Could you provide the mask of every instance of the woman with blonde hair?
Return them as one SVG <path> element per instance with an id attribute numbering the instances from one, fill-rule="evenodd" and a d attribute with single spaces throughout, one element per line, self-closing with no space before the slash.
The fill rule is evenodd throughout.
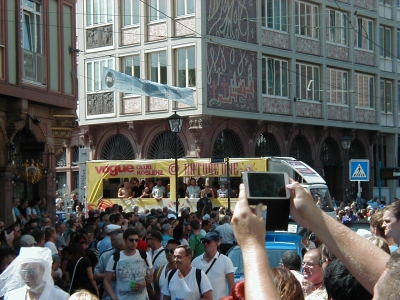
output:
<path id="1" fill-rule="evenodd" d="M 79 290 L 70 296 L 68 300 L 99 300 L 99 298 L 88 291 L 86 290 Z"/>

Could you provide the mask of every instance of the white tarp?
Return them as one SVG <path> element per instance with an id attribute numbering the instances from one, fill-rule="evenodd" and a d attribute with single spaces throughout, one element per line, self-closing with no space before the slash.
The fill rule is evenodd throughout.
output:
<path id="1" fill-rule="evenodd" d="M 174 100 L 186 104 L 190 106 L 194 106 L 193 97 L 193 90 L 189 88 L 181 88 L 154 82 L 127 75 L 110 69 L 103 66 L 102 87 L 103 90 L 111 90 L 125 93 L 129 93 L 154 97 L 163 98 L 170 100 Z"/>

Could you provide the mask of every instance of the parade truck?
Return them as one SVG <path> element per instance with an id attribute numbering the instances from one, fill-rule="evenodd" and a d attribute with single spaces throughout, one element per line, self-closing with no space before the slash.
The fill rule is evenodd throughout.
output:
<path id="1" fill-rule="evenodd" d="M 175 211 L 178 198 L 178 208 L 188 207 L 196 211 L 196 204 L 199 198 L 185 198 L 181 191 L 177 198 L 175 170 L 175 159 L 152 159 L 150 160 L 95 160 L 86 162 L 86 191 L 87 209 L 104 208 L 113 204 L 120 204 L 126 212 L 132 211 L 135 205 L 141 210 L 155 208 L 160 208 L 166 206 Z M 325 181 L 318 173 L 305 163 L 289 157 L 262 157 L 260 158 L 226 158 L 222 159 L 198 158 L 181 158 L 177 160 L 178 170 L 177 169 L 178 187 L 184 187 L 191 178 L 200 179 L 212 186 L 218 186 L 224 183 L 229 189 L 228 198 L 215 198 L 211 199 L 213 207 L 229 207 L 233 210 L 237 201 L 238 189 L 241 182 L 241 175 L 243 171 L 260 171 L 287 172 L 289 176 L 300 183 L 312 194 L 316 204 L 329 214 L 334 211 L 328 188 Z M 123 183 L 129 182 L 133 177 L 147 183 L 151 181 L 155 183 L 158 179 L 162 179 L 163 185 L 167 187 L 165 196 L 159 201 L 153 198 L 146 198 L 138 199 L 138 194 L 131 198 L 118 198 L 118 188 Z"/>

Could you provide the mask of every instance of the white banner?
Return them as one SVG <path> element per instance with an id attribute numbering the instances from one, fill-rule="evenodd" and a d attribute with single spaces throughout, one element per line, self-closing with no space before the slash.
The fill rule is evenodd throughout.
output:
<path id="1" fill-rule="evenodd" d="M 154 82 L 127 75 L 123 73 L 115 71 L 103 66 L 102 87 L 103 90 L 111 90 L 121 92 L 154 97 L 163 98 L 170 100 L 174 100 L 186 104 L 190 106 L 194 106 L 193 97 L 193 90 L 189 88 L 181 88 Z"/>

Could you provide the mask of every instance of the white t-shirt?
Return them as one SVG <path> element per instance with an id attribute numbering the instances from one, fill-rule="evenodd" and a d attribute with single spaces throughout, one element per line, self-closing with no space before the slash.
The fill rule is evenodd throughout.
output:
<path id="1" fill-rule="evenodd" d="M 227 284 L 226 275 L 234 272 L 234 267 L 232 262 L 230 258 L 217 252 L 213 259 L 208 262 L 204 260 L 204 254 L 197 257 L 193 260 L 191 265 L 196 268 L 201 269 L 206 272 L 216 258 L 215 262 L 209 271 L 206 275 L 211 283 L 213 291 L 213 299 L 217 300 L 229 295 L 229 291 L 227 288 Z"/>
<path id="2" fill-rule="evenodd" d="M 53 242 L 49 241 L 47 241 L 44 245 L 44 247 L 46 247 L 50 249 L 52 253 L 52 255 L 58 254 L 57 248 L 55 244 Z"/>
<path id="3" fill-rule="evenodd" d="M 194 187 L 191 185 L 187 187 L 186 192 L 187 194 L 188 192 L 189 197 L 192 198 L 199 198 L 200 192 L 201 192 L 201 188 L 198 186 L 197 185 Z"/>
<path id="4" fill-rule="evenodd" d="M 168 264 L 168 260 L 167 260 L 165 252 L 163 247 L 160 247 L 160 248 L 154 251 L 154 253 L 152 250 L 152 256 L 153 268 L 154 270 L 164 264 Z M 155 258 L 157 259 L 154 259 Z"/>
<path id="5" fill-rule="evenodd" d="M 227 197 L 228 195 L 228 191 L 226 188 L 224 191 L 220 189 L 217 190 L 218 197 Z"/>
<path id="6" fill-rule="evenodd" d="M 37 215 L 36 210 L 33 208 L 27 207 L 26 209 L 26 213 L 29 220 L 31 214 L 36 215 Z"/>
<path id="7" fill-rule="evenodd" d="M 130 286 L 130 282 L 134 281 L 137 282 L 145 282 L 146 271 L 152 269 L 151 256 L 146 253 L 148 267 L 137 249 L 135 254 L 131 256 L 126 256 L 122 250 L 120 253 L 120 257 L 117 263 L 115 272 L 116 278 L 116 283 L 114 291 L 117 296 L 119 300 L 129 300 L 133 299 L 138 300 L 147 300 L 148 298 L 147 288 L 144 288 L 138 291 L 131 290 Z M 114 272 L 113 268 L 114 264 L 114 258 L 115 257 L 111 256 L 106 267 L 106 271 L 110 272 Z"/>
<path id="8" fill-rule="evenodd" d="M 200 300 L 201 294 L 203 294 L 213 289 L 209 280 L 203 271 L 201 273 L 201 281 L 200 283 L 201 293 L 199 291 L 196 279 L 196 268 L 192 267 L 192 270 L 184 278 L 180 278 L 178 274 L 179 270 L 174 273 L 168 286 L 167 282 L 162 289 L 162 293 L 167 296 L 170 296 L 171 299 Z M 168 274 L 167 276 L 167 280 L 168 282 Z"/>
<path id="9" fill-rule="evenodd" d="M 152 191 L 153 197 L 158 198 L 163 197 L 163 196 L 165 192 L 165 187 L 163 186 L 157 186 L 157 185 L 153 187 Z"/>

